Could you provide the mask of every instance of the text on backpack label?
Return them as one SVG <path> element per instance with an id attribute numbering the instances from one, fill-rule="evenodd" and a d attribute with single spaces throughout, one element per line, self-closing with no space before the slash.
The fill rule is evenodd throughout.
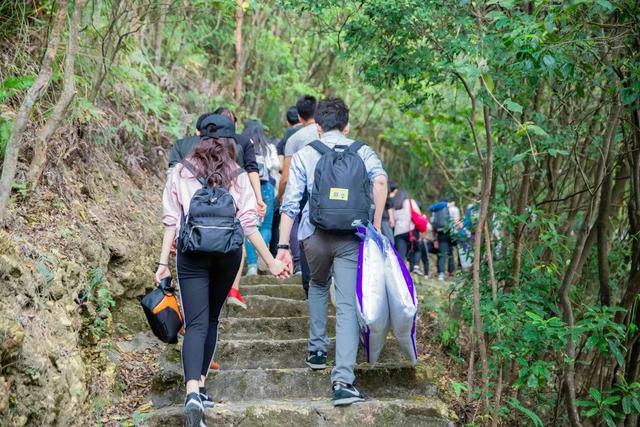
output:
<path id="1" fill-rule="evenodd" d="M 348 201 L 349 197 L 349 189 L 339 188 L 330 188 L 329 199 L 332 200 Z"/>

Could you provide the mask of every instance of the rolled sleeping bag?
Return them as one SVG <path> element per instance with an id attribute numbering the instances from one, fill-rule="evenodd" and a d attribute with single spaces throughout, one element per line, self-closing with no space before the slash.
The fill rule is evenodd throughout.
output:
<path id="1" fill-rule="evenodd" d="M 412 278 L 404 262 L 392 244 L 387 240 L 384 245 L 385 269 L 385 279 L 390 318 L 391 328 L 401 348 L 414 365 L 417 361 L 416 330 L 416 325 L 418 310 L 417 298 Z"/>
<path id="2" fill-rule="evenodd" d="M 365 356 L 368 363 L 376 363 L 384 346 L 389 329 L 389 310 L 384 272 L 385 266 L 382 248 L 383 243 L 382 238 L 372 227 L 358 227 L 358 234 L 361 238 L 359 252 L 356 290 L 357 312 L 360 327 L 361 339 L 365 352 Z"/>

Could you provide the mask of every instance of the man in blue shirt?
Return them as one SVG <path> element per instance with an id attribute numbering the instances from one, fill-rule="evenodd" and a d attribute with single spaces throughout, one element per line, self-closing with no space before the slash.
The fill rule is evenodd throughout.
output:
<path id="1" fill-rule="evenodd" d="M 308 299 L 310 320 L 307 364 L 313 369 L 325 369 L 329 342 L 327 335 L 327 323 L 329 292 L 329 280 L 332 271 L 335 280 L 336 292 L 336 345 L 335 366 L 331 375 L 334 406 L 342 406 L 364 400 L 364 396 L 353 386 L 355 380 L 354 369 L 359 342 L 359 329 L 355 293 L 359 246 L 359 239 L 353 234 L 334 234 L 318 229 L 311 223 L 309 213 L 309 202 L 302 210 L 298 234 L 308 260 L 311 273 Z M 288 244 L 293 223 L 300 211 L 300 203 L 306 190 L 311 198 L 313 193 L 315 168 L 322 155 L 308 144 L 293 155 L 290 169 L 289 180 L 281 208 L 280 242 L 277 258 L 291 266 L 292 259 Z M 354 141 L 348 138 L 348 109 L 342 99 L 324 99 L 318 104 L 315 115 L 320 141 L 331 149 L 341 146 L 350 146 Z M 383 212 L 387 195 L 387 175 L 378 156 L 370 147 L 363 145 L 357 152 L 364 162 L 368 178 L 372 185 L 374 208 L 373 225 L 380 231 Z"/>

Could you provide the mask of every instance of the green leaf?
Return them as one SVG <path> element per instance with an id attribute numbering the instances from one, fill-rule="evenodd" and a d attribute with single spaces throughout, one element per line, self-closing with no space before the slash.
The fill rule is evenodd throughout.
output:
<path id="1" fill-rule="evenodd" d="M 518 399 L 513 398 L 508 402 L 511 407 L 521 412 L 529 418 L 536 427 L 543 427 L 543 423 L 539 416 L 529 409 L 523 406 Z"/>
<path id="2" fill-rule="evenodd" d="M 546 55 L 543 57 L 543 61 L 545 65 L 549 68 L 553 68 L 556 64 L 555 58 L 553 56 L 549 55 Z"/>
<path id="3" fill-rule="evenodd" d="M 607 398 L 602 402 L 602 405 L 605 405 L 610 406 L 617 403 L 619 400 L 620 402 L 620 397 L 618 396 L 611 396 Z"/>
<path id="4" fill-rule="evenodd" d="M 583 415 L 588 418 L 593 416 L 597 414 L 599 412 L 599 408 L 596 407 L 584 412 Z"/>
<path id="5" fill-rule="evenodd" d="M 532 124 L 527 127 L 527 131 L 529 131 L 538 136 L 542 136 L 545 137 L 549 135 L 541 127 Z"/>
<path id="6" fill-rule="evenodd" d="M 516 113 L 522 113 L 523 109 L 523 107 L 519 104 L 515 102 L 510 99 L 507 99 L 504 103 L 505 107 L 509 110 Z"/>
<path id="7" fill-rule="evenodd" d="M 526 316 L 537 322 L 542 322 L 543 320 L 543 318 L 539 315 L 536 313 L 529 311 L 528 311 L 524 313 Z"/>
<path id="8" fill-rule="evenodd" d="M 638 92 L 635 91 L 631 88 L 623 88 L 620 93 L 621 100 L 622 104 L 626 106 L 631 104 L 637 100 L 638 96 Z"/>
<path id="9" fill-rule="evenodd" d="M 486 74 L 485 73 L 482 77 L 483 80 L 487 88 L 490 92 L 493 92 L 494 88 L 494 84 L 493 80 L 490 75 Z"/>
<path id="10" fill-rule="evenodd" d="M 608 340 L 608 346 L 617 362 L 620 366 L 624 366 L 625 361 L 624 356 L 621 351 L 617 344 L 613 342 Z"/>
<path id="11" fill-rule="evenodd" d="M 602 396 L 599 390 L 598 390 L 594 388 L 590 388 L 589 393 L 594 400 L 595 401 L 599 404 L 602 400 Z"/>

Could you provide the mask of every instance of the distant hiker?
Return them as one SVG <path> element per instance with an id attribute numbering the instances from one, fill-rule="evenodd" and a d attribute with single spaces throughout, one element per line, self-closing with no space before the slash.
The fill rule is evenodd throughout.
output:
<path id="1" fill-rule="evenodd" d="M 397 187 L 395 183 L 389 182 L 388 186 L 389 190 L 387 199 L 385 203 L 385 208 L 383 213 L 382 222 L 382 233 L 388 238 L 390 242 L 394 243 L 394 237 L 395 217 L 393 205 L 393 198 L 391 195 L 392 192 L 397 191 Z"/>
<path id="2" fill-rule="evenodd" d="M 319 139 L 318 129 L 314 117 L 317 103 L 316 98 L 310 95 L 306 95 L 299 98 L 296 104 L 296 108 L 298 119 L 301 125 L 299 129 L 289 137 L 285 145 L 283 168 L 278 191 L 278 200 L 282 201 L 285 190 L 287 186 L 292 156 L 307 145 L 313 141 Z M 308 292 L 310 277 L 310 273 L 304 251 L 300 244 L 298 237 L 298 226 L 300 222 L 300 217 L 296 217 L 289 244 L 292 252 L 294 265 L 294 273 L 300 273 L 302 276 L 302 284 L 306 294 Z M 308 195 L 305 192 L 300 202 L 300 211 L 303 208 L 307 200 Z"/>
<path id="3" fill-rule="evenodd" d="M 236 152 L 242 154 L 244 163 L 244 167 L 248 174 L 257 201 L 258 211 L 258 215 L 261 219 L 265 216 L 267 207 L 262 198 L 262 194 L 260 182 L 259 171 L 255 153 L 255 148 L 247 136 L 235 134 L 236 146 Z M 241 279 L 245 253 L 243 251 L 240 267 L 228 296 L 227 303 L 241 308 L 246 309 L 247 305 L 239 290 L 240 280 Z M 233 121 L 234 125 L 237 125 L 237 119 L 234 113 L 230 110 L 224 107 L 219 107 L 213 113 L 223 115 Z"/>
<path id="4" fill-rule="evenodd" d="M 429 209 L 431 212 L 431 222 L 435 235 L 434 245 L 438 248 L 438 261 L 437 266 L 438 280 L 444 281 L 445 277 L 445 267 L 448 263 L 448 269 L 449 275 L 455 274 L 455 263 L 453 259 L 453 248 L 452 233 L 455 228 L 451 213 L 456 213 L 455 209 L 450 212 L 449 205 L 448 199 L 444 198 L 439 202 L 432 204 Z M 458 221 L 459 219 L 459 209 L 458 211 Z"/>
<path id="5" fill-rule="evenodd" d="M 412 254 L 410 262 L 410 271 L 423 274 L 425 276 L 429 276 L 430 270 L 429 256 L 431 249 L 433 235 L 431 222 L 427 223 L 427 229 L 424 233 L 420 233 L 420 236 L 416 246 L 416 250 Z M 422 261 L 423 269 L 421 273 L 418 266 Z"/>
<path id="6" fill-rule="evenodd" d="M 394 194 L 394 216 L 395 220 L 394 235 L 396 249 L 401 258 L 405 261 L 412 258 L 418 249 L 417 244 L 420 237 L 411 218 L 411 210 L 413 209 L 419 212 L 419 207 L 415 200 L 411 199 L 405 190 L 398 188 Z M 417 267 L 410 263 L 410 268 Z"/>
<path id="7" fill-rule="evenodd" d="M 293 154 L 289 181 L 282 206 L 281 232 L 278 258 L 291 265 L 293 261 L 289 247 L 289 237 L 300 210 L 300 203 L 305 193 L 309 193 L 309 200 L 303 208 L 298 233 L 308 260 L 311 273 L 308 301 L 310 316 L 308 354 L 306 362 L 311 369 L 325 369 L 329 344 L 327 333 L 327 314 L 329 298 L 329 279 L 332 273 L 335 280 L 336 324 L 335 366 L 331 373 L 333 405 L 338 406 L 347 405 L 364 400 L 364 396 L 353 386 L 355 380 L 354 369 L 359 342 L 359 329 L 355 295 L 359 247 L 359 240 L 354 233 L 356 224 L 372 221 L 379 231 L 387 193 L 387 175 L 376 153 L 369 147 L 346 137 L 348 130 L 349 110 L 340 98 L 332 98 L 320 101 L 314 115 L 321 138 Z M 371 205 L 376 207 L 371 218 Z"/>
<path id="8" fill-rule="evenodd" d="M 266 206 L 266 211 L 259 228 L 259 230 L 265 242 L 269 245 L 271 238 L 273 216 L 275 205 L 275 192 L 276 176 L 279 176 L 280 167 L 275 146 L 269 143 L 264 133 L 264 129 L 261 123 L 257 120 L 250 120 L 246 122 L 242 135 L 250 140 L 254 147 L 258 166 L 261 189 L 261 196 Z M 248 241 L 246 246 L 247 260 L 247 276 L 257 275 L 258 271 L 258 256 L 252 244 Z"/>
<path id="9" fill-rule="evenodd" d="M 296 106 L 290 106 L 285 115 L 285 119 L 287 127 L 282 138 L 276 143 L 277 152 L 280 163 L 280 173 L 283 174 L 284 164 L 284 155 L 286 143 L 290 136 L 302 127 L 299 120 Z M 278 198 L 276 194 L 276 206 L 274 210 L 274 214 L 272 230 L 272 238 L 270 248 L 273 254 L 277 254 L 277 244 L 279 240 L 280 208 L 281 198 Z M 276 193 L 280 190 L 280 178 L 276 187 Z"/>
<path id="10" fill-rule="evenodd" d="M 241 263 L 243 235 L 247 236 L 274 275 L 285 278 L 288 274 L 287 265 L 273 258 L 257 229 L 257 205 L 248 176 L 234 160 L 235 128 L 232 121 L 222 115 L 210 115 L 202 121 L 200 140 L 187 158 L 175 166 L 163 195 L 163 222 L 165 229 L 158 269 L 155 275 L 157 283 L 171 274 L 168 266 L 170 249 L 177 235 L 177 271 L 185 323 L 185 332 L 182 351 L 182 361 L 186 385 L 185 412 L 188 427 L 200 427 L 203 422 L 203 409 L 215 405 L 205 389 L 205 381 L 216 349 L 219 314 Z"/>
<path id="11" fill-rule="evenodd" d="M 281 163 L 281 169 L 284 169 L 284 163 L 285 151 L 286 143 L 290 137 L 302 127 L 299 120 L 298 115 L 298 111 L 295 105 L 288 108 L 285 116 L 287 127 L 282 138 L 277 145 L 277 149 L 278 157 Z"/>

